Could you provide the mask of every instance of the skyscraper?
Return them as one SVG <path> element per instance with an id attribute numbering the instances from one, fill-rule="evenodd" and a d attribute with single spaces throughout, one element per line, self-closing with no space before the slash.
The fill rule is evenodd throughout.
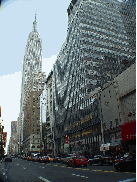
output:
<path id="1" fill-rule="evenodd" d="M 55 127 L 55 138 L 58 154 L 65 141 L 65 137 L 68 133 L 71 141 L 78 139 L 87 138 L 87 134 L 82 134 L 81 131 L 96 123 L 100 122 L 99 118 L 91 117 L 85 125 L 81 124 L 84 116 L 88 117 L 94 109 L 95 111 L 94 115 L 98 116 L 97 109 L 94 103 L 89 99 L 88 94 L 92 95 L 107 82 L 112 80 L 123 71 L 127 68 L 127 61 L 129 66 L 135 62 L 136 51 L 134 46 L 129 43 L 131 38 L 127 33 L 120 10 L 121 10 L 121 2 L 114 0 L 72 0 L 68 8 L 68 27 L 67 36 L 59 54 L 53 70 L 54 105 Z M 91 105 L 88 111 L 86 108 L 90 103 Z M 90 136 L 94 135 L 93 132 Z"/>
<path id="2" fill-rule="evenodd" d="M 23 63 L 22 84 L 21 106 L 21 111 L 23 130 L 23 152 L 27 153 L 33 151 L 37 151 L 37 153 L 40 149 L 41 134 L 40 131 L 40 96 L 42 92 L 45 78 L 45 74 L 42 71 L 42 41 L 40 37 L 40 35 L 37 31 L 37 27 L 36 14 L 35 16 L 35 20 L 33 23 L 33 29 L 28 38 Z"/>

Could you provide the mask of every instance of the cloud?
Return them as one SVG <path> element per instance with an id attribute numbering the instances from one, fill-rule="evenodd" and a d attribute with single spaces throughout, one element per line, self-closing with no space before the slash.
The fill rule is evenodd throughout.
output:
<path id="1" fill-rule="evenodd" d="M 46 77 L 48 77 L 48 73 L 49 74 L 52 69 L 53 71 L 53 65 L 55 62 L 57 58 L 57 56 L 55 55 L 53 55 L 49 58 L 42 58 L 42 71 L 45 72 L 46 72 Z"/>

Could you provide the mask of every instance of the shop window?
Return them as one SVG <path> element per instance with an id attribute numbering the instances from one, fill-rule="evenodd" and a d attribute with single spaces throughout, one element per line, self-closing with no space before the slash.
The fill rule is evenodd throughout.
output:
<path id="1" fill-rule="evenodd" d="M 97 135 L 96 140 L 98 143 L 98 137 Z"/>
<path id="2" fill-rule="evenodd" d="M 94 136 L 94 142 L 96 142 L 96 136 Z"/>
<path id="3" fill-rule="evenodd" d="M 118 119 L 115 119 L 116 127 L 120 125 L 119 124 Z"/>
<path id="4" fill-rule="evenodd" d="M 99 141 L 101 141 L 101 135 L 99 135 Z"/>
<path id="5" fill-rule="evenodd" d="M 112 127 L 112 119 L 110 122 L 110 130 Z"/>

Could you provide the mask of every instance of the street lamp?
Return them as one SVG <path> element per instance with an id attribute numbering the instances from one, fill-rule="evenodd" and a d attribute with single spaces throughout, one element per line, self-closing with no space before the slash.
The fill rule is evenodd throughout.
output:
<path id="1" fill-rule="evenodd" d="M 19 155 L 19 141 L 18 143 L 18 157 Z"/>

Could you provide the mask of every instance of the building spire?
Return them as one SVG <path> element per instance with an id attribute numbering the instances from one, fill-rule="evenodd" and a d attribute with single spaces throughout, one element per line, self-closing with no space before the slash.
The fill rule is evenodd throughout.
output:
<path id="1" fill-rule="evenodd" d="M 37 32 L 37 23 L 36 18 L 37 14 L 35 14 L 35 21 L 33 23 L 33 31 L 36 32 Z"/>

